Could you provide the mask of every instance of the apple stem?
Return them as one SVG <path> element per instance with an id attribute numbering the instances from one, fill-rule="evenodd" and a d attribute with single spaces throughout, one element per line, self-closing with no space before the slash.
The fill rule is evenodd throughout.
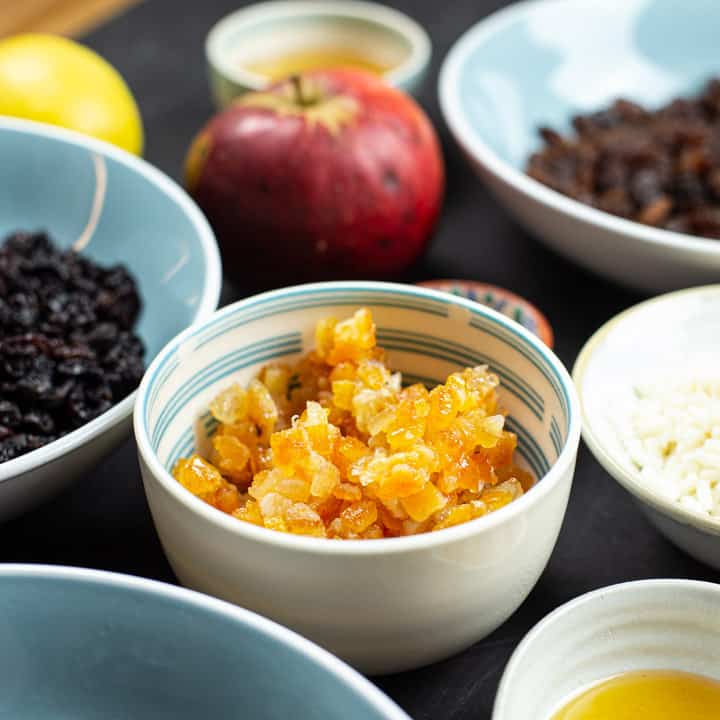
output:
<path id="1" fill-rule="evenodd" d="M 295 93 L 295 97 L 297 104 L 303 107 L 307 106 L 311 104 L 305 96 L 304 93 L 302 78 L 299 74 L 294 74 L 296 75 L 292 75 L 290 79 L 293 85 Z"/>

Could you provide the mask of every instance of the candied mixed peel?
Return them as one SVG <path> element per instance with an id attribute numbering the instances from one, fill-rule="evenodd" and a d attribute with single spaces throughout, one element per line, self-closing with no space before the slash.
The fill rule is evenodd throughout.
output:
<path id="1" fill-rule="evenodd" d="M 376 345 L 375 325 L 370 310 L 362 309 L 342 322 L 327 317 L 316 327 L 316 348 L 293 365 L 275 364 L 266 366 L 246 389 L 236 384 L 222 391 L 209 406 L 219 425 L 212 439 L 212 453 L 207 459 L 195 454 L 176 463 L 173 476 L 197 497 L 240 520 L 284 532 L 327 538 L 364 539 L 403 536 L 450 527 L 487 514 L 517 499 L 534 482 L 531 475 L 513 463 L 517 437 L 504 429 L 504 415 L 498 407 L 498 379 L 485 365 L 450 374 L 445 383 L 429 390 L 420 383 L 403 388 L 400 373 L 392 373 L 385 364 L 383 350 Z"/>

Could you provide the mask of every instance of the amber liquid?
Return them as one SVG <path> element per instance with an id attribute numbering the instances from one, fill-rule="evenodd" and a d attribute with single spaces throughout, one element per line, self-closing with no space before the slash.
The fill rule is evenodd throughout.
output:
<path id="1" fill-rule="evenodd" d="M 631 672 L 611 678 L 596 685 L 578 695 L 553 716 L 551 720 L 713 720 L 720 717 L 720 682 L 703 676 L 680 672 L 659 670 Z"/>
<path id="2" fill-rule="evenodd" d="M 250 63 L 245 66 L 249 71 L 266 77 L 271 80 L 279 80 L 292 75 L 312 70 L 333 67 L 348 67 L 360 69 L 381 75 L 391 69 L 389 66 L 379 64 L 363 56 L 342 50 L 323 49 L 312 51 L 302 51 L 283 55 L 254 63 Z"/>

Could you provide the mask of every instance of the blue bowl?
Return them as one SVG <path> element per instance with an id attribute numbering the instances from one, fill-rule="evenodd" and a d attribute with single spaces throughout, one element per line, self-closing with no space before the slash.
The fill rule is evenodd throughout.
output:
<path id="1" fill-rule="evenodd" d="M 720 73 L 717 30 L 720 25 L 720 4 L 715 0 L 695 0 L 683 4 L 672 0 L 539 0 L 517 3 L 490 16 L 467 31 L 451 50 L 441 70 L 439 92 L 443 114 L 454 136 L 481 177 L 507 210 L 551 248 L 596 272 L 629 286 L 648 291 L 664 291 L 689 285 L 716 282 L 720 268 L 720 242 L 651 227 L 602 212 L 551 190 L 523 173 L 528 157 L 541 146 L 537 129 L 544 125 L 570 132 L 572 115 L 600 110 L 621 96 L 654 108 L 675 97 L 695 94 L 709 77 Z"/>
<path id="2" fill-rule="evenodd" d="M 0 122 L 0 217 L 0 239 L 17 230 L 46 230 L 59 246 L 84 245 L 84 253 L 101 264 L 125 263 L 137 281 L 144 304 L 138 330 L 146 346 L 147 365 L 170 338 L 194 322 L 208 316 L 217 306 L 221 283 L 220 259 L 213 233 L 199 209 L 175 183 L 147 163 L 112 146 L 69 131 L 26 121 L 1 117 Z M 0 520 L 22 510 L 86 471 L 128 434 L 135 393 L 80 429 L 40 449 L 0 465 Z"/>
<path id="3" fill-rule="evenodd" d="M 194 720 L 201 719 L 285 720 L 294 716 L 309 720 L 409 720 L 408 716 L 368 681 L 327 652 L 281 626 L 252 613 L 190 591 L 139 578 L 75 568 L 9 565 L 0 568 L 0 673 L 2 680 L 1 717 L 41 720 L 127 720 Z"/>

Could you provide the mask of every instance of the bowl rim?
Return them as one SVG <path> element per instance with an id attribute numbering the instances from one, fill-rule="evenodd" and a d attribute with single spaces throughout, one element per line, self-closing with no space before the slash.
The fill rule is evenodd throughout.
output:
<path id="1" fill-rule="evenodd" d="M 533 646 L 547 629 L 585 606 L 601 603 L 611 596 L 623 595 L 628 593 L 639 592 L 652 596 L 659 590 L 684 590 L 691 593 L 708 592 L 714 593 L 720 601 L 720 585 L 707 581 L 677 578 L 654 578 L 619 583 L 595 589 L 578 596 L 564 603 L 543 617 L 529 630 L 515 649 L 503 671 L 493 707 L 491 720 L 505 720 L 506 708 L 510 696 L 518 691 L 515 677 L 529 647 Z"/>
<path id="2" fill-rule="evenodd" d="M 451 48 L 440 69 L 438 84 L 439 102 L 442 114 L 454 138 L 466 155 L 476 161 L 499 180 L 533 200 L 573 219 L 658 248 L 691 253 L 698 258 L 720 258 L 720 244 L 718 240 L 652 227 L 607 213 L 570 198 L 533 179 L 500 157 L 475 131 L 462 110 L 459 85 L 460 74 L 468 58 L 476 49 L 497 32 L 531 12 L 538 12 L 546 6 L 567 5 L 568 9 L 581 10 L 575 0 L 523 0 L 506 8 L 496 11 L 464 32 Z"/>
<path id="3" fill-rule="evenodd" d="M 91 585 L 140 593 L 149 596 L 171 600 L 180 605 L 212 614 L 256 630 L 296 652 L 305 661 L 309 660 L 367 702 L 388 720 L 410 720 L 409 716 L 387 695 L 360 673 L 331 653 L 290 629 L 254 612 L 202 593 L 153 579 L 115 572 L 78 567 L 35 564 L 9 563 L 0 566 L 0 580 L 29 579 L 59 580 L 70 584 Z"/>
<path id="4" fill-rule="evenodd" d="M 378 27 L 389 28 L 405 38 L 411 47 L 408 57 L 391 70 L 383 74 L 382 78 L 390 84 L 402 86 L 421 73 L 428 66 L 432 51 L 432 43 L 426 30 L 409 15 L 388 6 L 365 0 L 266 0 L 232 12 L 221 19 L 210 29 L 205 42 L 205 53 L 208 64 L 219 73 L 234 83 L 255 91 L 264 89 L 272 83 L 263 75 L 249 71 L 231 60 L 224 48 L 225 37 L 244 25 L 273 19 L 288 20 L 299 17 L 316 17 L 331 16 L 368 21 Z"/>
<path id="5" fill-rule="evenodd" d="M 273 290 L 249 297 L 221 308 L 203 323 L 184 331 L 171 340 L 157 356 L 146 372 L 140 385 L 134 413 L 134 426 L 139 458 L 154 479 L 173 499 L 199 518 L 222 531 L 250 541 L 271 545 L 287 550 L 313 554 L 368 555 L 421 551 L 446 545 L 495 527 L 521 515 L 552 491 L 573 468 L 578 450 L 581 428 L 579 404 L 572 379 L 559 358 L 539 338 L 523 327 L 494 310 L 464 298 L 425 288 L 397 283 L 366 281 L 338 281 L 306 284 Z M 406 537 L 336 541 L 279 532 L 240 521 L 207 504 L 180 485 L 164 467 L 153 449 L 144 416 L 145 402 L 155 386 L 154 381 L 166 357 L 209 323 L 237 312 L 259 299 L 284 297 L 319 288 L 382 291 L 441 302 L 445 305 L 458 306 L 484 316 L 499 325 L 535 350 L 555 376 L 566 397 L 568 409 L 568 432 L 559 456 L 546 474 L 525 494 L 511 503 L 483 517 L 435 532 L 428 532 Z"/>
<path id="6" fill-rule="evenodd" d="M 675 298 L 712 291 L 720 295 L 720 284 L 710 284 L 666 293 L 649 299 L 634 305 L 616 315 L 606 322 L 588 339 L 578 355 L 572 370 L 572 376 L 576 387 L 582 419 L 582 437 L 596 459 L 609 474 L 632 495 L 658 512 L 684 525 L 689 525 L 697 529 L 715 536 L 720 536 L 720 521 L 710 519 L 684 508 L 654 492 L 636 478 L 622 466 L 604 446 L 593 429 L 593 424 L 588 414 L 583 397 L 583 380 L 594 354 L 614 329 L 626 320 L 649 306 Z"/>
<path id="7" fill-rule="evenodd" d="M 67 129 L 47 124 L 18 118 L 0 117 L 0 132 L 7 130 L 33 136 L 45 137 L 95 153 L 127 167 L 161 190 L 179 206 L 192 224 L 197 234 L 205 261 L 204 287 L 190 326 L 209 317 L 217 307 L 220 296 L 222 275 L 220 255 L 214 234 L 206 218 L 186 192 L 171 178 L 145 160 L 107 142 Z M 0 484 L 19 478 L 38 467 L 52 462 L 98 437 L 130 416 L 137 394 L 136 389 L 101 415 L 64 436 L 42 447 L 0 464 Z"/>

